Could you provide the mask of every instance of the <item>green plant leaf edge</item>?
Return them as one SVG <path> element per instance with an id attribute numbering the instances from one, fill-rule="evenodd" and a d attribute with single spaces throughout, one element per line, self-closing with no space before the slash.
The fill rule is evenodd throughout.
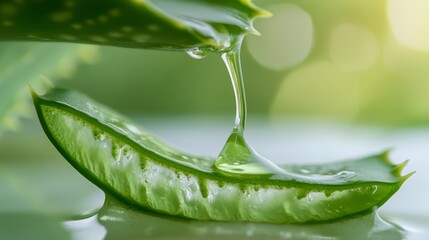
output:
<path id="1" fill-rule="evenodd" d="M 17 1 L 7 0 L 2 3 L 2 22 L 0 36 L 0 41 L 38 41 L 82 43 L 137 48 L 175 50 L 182 50 L 198 48 L 210 51 L 222 51 L 231 47 L 235 37 L 249 33 L 257 33 L 252 24 L 255 17 L 269 16 L 267 12 L 257 7 L 250 0 L 158 0 L 154 1 L 146 0 L 126 0 L 122 1 L 110 0 L 94 0 L 86 1 L 82 0 L 66 1 L 47 0 L 43 1 Z"/>
<path id="2" fill-rule="evenodd" d="M 395 165 L 390 162 L 387 151 L 376 155 L 350 161 L 313 165 L 288 165 L 283 167 L 291 171 L 305 170 L 312 173 L 301 179 L 277 179 L 274 175 L 268 178 L 231 176 L 224 176 L 213 170 L 214 159 L 198 157 L 183 153 L 172 148 L 147 133 L 119 114 L 79 93 L 62 89 L 52 89 L 43 95 L 32 94 L 39 119 L 44 130 L 50 140 L 67 161 L 85 177 L 103 190 L 106 194 L 111 195 L 123 202 L 140 210 L 184 218 L 209 221 L 237 221 L 279 223 L 310 223 L 330 221 L 371 211 L 385 203 L 413 173 L 403 176 L 399 175 L 406 163 Z M 345 177 L 340 174 L 345 171 L 356 173 Z M 332 178 L 321 178 L 320 175 L 337 176 Z"/>

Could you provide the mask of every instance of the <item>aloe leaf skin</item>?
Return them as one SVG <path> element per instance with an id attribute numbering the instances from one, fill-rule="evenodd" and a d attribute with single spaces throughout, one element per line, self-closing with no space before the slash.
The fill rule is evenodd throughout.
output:
<path id="1" fill-rule="evenodd" d="M 161 142 L 119 114 L 78 93 L 66 90 L 54 89 L 42 96 L 32 93 L 40 121 L 51 142 L 78 171 L 108 194 L 137 209 L 190 219 L 220 221 L 241 221 L 275 223 L 306 223 L 328 221 L 371 211 L 380 206 L 392 196 L 410 175 L 400 176 L 398 169 L 404 166 L 391 164 L 388 160 L 386 153 L 355 160 L 322 165 L 286 166 L 287 170 L 299 173 L 298 169 L 307 169 L 302 178 L 284 180 L 273 176 L 268 178 L 227 176 L 216 173 L 213 169 L 214 159 L 207 159 L 186 154 L 178 151 Z M 321 175 L 338 177 L 321 178 Z M 344 171 L 356 173 L 343 175 Z M 317 178 L 325 181 L 316 182 Z"/>
<path id="2" fill-rule="evenodd" d="M 250 1 L 228 0 L 221 1 L 215 0 L 158 0 L 154 1 L 142 0 L 126 0 L 122 1 L 112 0 L 53 0 L 21 1 L 5 0 L 0 3 L 0 41 L 39 41 L 85 43 L 91 44 L 153 49 L 178 50 L 200 48 L 215 50 L 228 48 L 236 36 L 255 31 L 252 25 L 253 19 L 268 14 L 254 5 Z"/>

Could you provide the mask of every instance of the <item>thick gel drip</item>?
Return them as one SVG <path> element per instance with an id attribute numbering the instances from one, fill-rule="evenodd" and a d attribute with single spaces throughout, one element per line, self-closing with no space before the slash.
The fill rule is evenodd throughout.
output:
<path id="1" fill-rule="evenodd" d="M 275 174 L 284 176 L 286 173 L 284 170 L 277 166 L 269 160 L 258 154 L 247 142 L 244 137 L 247 117 L 247 106 L 245 92 L 244 81 L 241 68 L 240 55 L 240 44 L 237 44 L 237 48 L 222 54 L 222 58 L 224 61 L 230 76 L 234 92 L 236 109 L 236 114 L 234 127 L 230 136 L 224 146 L 215 163 L 215 167 L 223 173 L 227 175 L 231 174 L 248 175 L 265 175 L 270 176 Z"/>
<path id="2" fill-rule="evenodd" d="M 250 177 L 266 177 L 285 180 L 296 179 L 300 179 L 306 181 L 312 181 L 316 182 L 320 180 L 334 181 L 338 178 L 346 179 L 354 177 L 355 173 L 351 171 L 341 171 L 330 174 L 313 174 L 309 172 L 295 171 L 292 172 L 278 166 L 269 160 L 257 153 L 247 142 L 244 136 L 247 118 L 247 106 L 245 93 L 244 80 L 241 67 L 240 56 L 240 47 L 242 40 L 241 38 L 232 50 L 222 54 L 222 58 L 227 68 L 232 84 L 234 92 L 236 109 L 236 114 L 234 127 L 232 132 L 215 162 L 215 168 L 225 175 L 238 175 Z"/>
<path id="3" fill-rule="evenodd" d="M 247 117 L 247 107 L 245 94 L 244 81 L 241 69 L 239 44 L 237 47 L 231 51 L 222 54 L 222 58 L 224 61 L 229 73 L 234 91 L 236 108 L 236 116 L 233 131 L 224 146 L 215 163 L 215 167 L 223 173 L 226 174 L 249 174 L 262 175 L 283 174 L 284 171 L 267 159 L 258 154 L 245 140 L 244 135 Z"/>

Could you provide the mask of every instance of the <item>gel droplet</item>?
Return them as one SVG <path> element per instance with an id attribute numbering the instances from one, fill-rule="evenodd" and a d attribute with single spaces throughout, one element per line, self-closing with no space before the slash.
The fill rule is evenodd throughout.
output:
<path id="1" fill-rule="evenodd" d="M 193 48 L 195 49 L 188 50 L 187 53 L 189 56 L 195 59 L 202 59 L 206 57 L 209 53 L 209 51 L 200 49 L 201 48 Z"/>

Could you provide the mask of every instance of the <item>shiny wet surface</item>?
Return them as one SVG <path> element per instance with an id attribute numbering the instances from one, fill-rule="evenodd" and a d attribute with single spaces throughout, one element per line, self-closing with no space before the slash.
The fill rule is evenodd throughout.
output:
<path id="1" fill-rule="evenodd" d="M 212 239 L 238 239 L 243 238 L 268 239 L 426 239 L 429 235 L 429 194 L 425 190 L 429 182 L 429 162 L 425 161 L 429 153 L 426 142 L 429 137 L 429 129 L 407 129 L 389 130 L 336 124 L 286 120 L 280 124 L 269 124 L 256 121 L 254 125 L 249 127 L 248 139 L 253 146 L 257 146 L 260 153 L 280 163 L 288 162 L 299 163 L 321 162 L 365 156 L 393 147 L 392 160 L 397 163 L 410 158 L 410 162 L 404 172 L 418 171 L 404 185 L 378 212 L 383 221 L 374 214 L 330 223 L 306 225 L 279 225 L 244 223 L 189 222 L 145 214 L 131 210 L 119 204 L 110 202 L 98 215 L 81 220 L 61 221 L 85 213 L 103 205 L 104 197 L 102 193 L 82 177 L 59 156 L 45 138 L 35 124 L 23 128 L 27 132 L 5 135 L 0 144 L 1 159 L 0 164 L 0 239 L 40 239 L 189 239 L 206 237 Z M 228 121 L 221 120 L 179 119 L 175 121 L 147 119 L 143 119 L 141 123 L 154 133 L 173 145 L 198 154 L 216 156 L 230 131 Z"/>

